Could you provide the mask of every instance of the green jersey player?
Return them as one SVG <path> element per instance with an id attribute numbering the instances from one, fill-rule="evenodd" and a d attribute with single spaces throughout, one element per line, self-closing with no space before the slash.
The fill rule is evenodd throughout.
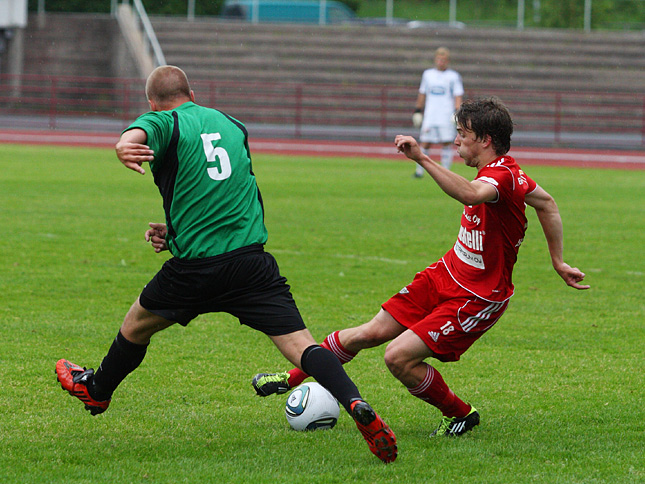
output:
<path id="1" fill-rule="evenodd" d="M 58 361 L 56 367 L 57 376 L 64 389 L 81 400 L 93 416 L 107 410 L 113 393 L 124 378 L 142 362 L 151 338 L 155 333 L 177 323 L 185 326 L 198 315 L 210 312 L 227 312 L 238 318 L 240 322 L 266 334 L 289 361 L 311 375 L 330 391 L 349 413 L 374 454 L 387 464 L 397 457 L 396 437 L 389 427 L 362 398 L 357 388 L 332 352 L 316 344 L 301 317 L 285 278 L 280 274 L 276 261 L 263 247 L 267 239 L 262 201 L 252 168 L 247 131 L 243 124 L 222 112 L 197 105 L 185 73 L 175 66 L 162 66 L 152 72 L 146 83 L 146 93 L 151 109 L 125 130 L 116 146 L 117 157 L 128 168 L 144 175 L 142 163 L 148 162 L 163 200 L 166 223 L 152 223 L 144 235 L 158 253 L 168 249 L 173 255 L 147 285 L 129 310 L 115 339 L 97 371 L 81 367 L 64 359 Z"/>
<path id="2" fill-rule="evenodd" d="M 168 231 L 166 239 L 169 249 L 176 258 L 192 259 L 216 256 L 244 247 L 266 243 L 267 232 L 263 222 L 263 210 L 259 192 L 252 169 L 245 127 L 238 121 L 217 110 L 206 108 L 189 101 L 171 111 L 149 112 L 138 118 L 127 130 L 140 129 L 146 133 L 148 146 L 156 155 L 150 162 L 150 168 L 164 201 Z"/>

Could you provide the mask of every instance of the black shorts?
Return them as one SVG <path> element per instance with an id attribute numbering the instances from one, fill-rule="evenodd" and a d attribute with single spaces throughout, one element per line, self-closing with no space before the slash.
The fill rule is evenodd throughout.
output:
<path id="1" fill-rule="evenodd" d="M 306 328 L 285 278 L 280 275 L 277 263 L 272 255 L 264 251 L 262 246 L 249 246 L 215 257 L 193 260 L 169 259 L 141 293 L 139 301 L 145 309 L 157 315 L 185 326 L 198 315 L 213 312 L 226 312 L 238 318 L 241 323 L 272 336 L 287 334 Z"/>

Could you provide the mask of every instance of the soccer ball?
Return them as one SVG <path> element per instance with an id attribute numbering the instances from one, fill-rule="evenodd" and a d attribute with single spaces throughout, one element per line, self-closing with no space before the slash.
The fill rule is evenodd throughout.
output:
<path id="1" fill-rule="evenodd" d="M 293 429 L 298 431 L 322 429 L 330 429 L 334 427 L 337 422 L 340 411 L 338 402 L 323 386 L 315 382 L 303 384 L 295 388 L 288 396 L 285 409 L 286 417 L 290 425 Z"/>

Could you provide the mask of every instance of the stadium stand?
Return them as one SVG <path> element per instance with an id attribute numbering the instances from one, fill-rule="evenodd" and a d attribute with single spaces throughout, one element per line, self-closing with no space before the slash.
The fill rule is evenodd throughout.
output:
<path id="1" fill-rule="evenodd" d="M 642 32 L 590 32 L 434 27 L 419 28 L 367 25 L 258 24 L 213 18 L 200 18 L 192 22 L 184 18 L 153 16 L 151 21 L 168 63 L 181 66 L 211 103 L 249 123 L 284 128 L 274 133 L 283 136 L 328 136 L 386 140 L 402 127 L 409 127 L 412 108 L 422 71 L 431 65 L 434 49 L 441 45 L 451 48 L 453 56 L 452 66 L 462 74 L 467 95 L 497 94 L 503 97 L 514 113 L 518 132 L 526 133 L 526 143 L 555 144 L 572 143 L 622 147 L 626 145 L 645 147 L 645 56 L 645 37 Z M 68 99 L 82 80 L 49 83 L 51 76 L 86 77 L 84 98 L 74 115 L 94 96 L 101 101 L 102 110 L 118 105 L 122 117 L 129 118 L 141 74 L 119 31 L 117 21 L 108 15 L 49 14 L 44 18 L 30 17 L 25 44 L 24 76 L 40 76 L 23 80 L 23 102 L 7 104 L 15 109 L 47 112 L 53 127 L 60 112 L 73 110 Z M 118 80 L 107 92 L 90 92 L 88 77 Z M 37 103 L 51 92 L 59 98 L 41 106 Z M 24 96 L 31 84 L 33 103 L 28 105 Z M 133 109 L 135 113 L 146 107 L 142 99 Z"/>
<path id="2" fill-rule="evenodd" d="M 645 82 L 641 73 L 645 67 L 645 37 L 640 33 L 591 33 L 556 31 L 524 31 L 496 29 L 407 28 L 403 26 L 331 26 L 251 24 L 210 20 L 191 22 L 174 19 L 155 18 L 152 23 L 169 63 L 182 64 L 192 78 L 208 78 L 215 76 L 223 80 L 254 79 L 260 81 L 288 81 L 326 83 L 363 83 L 377 85 L 417 85 L 423 70 L 432 65 L 433 50 L 442 45 L 452 48 L 453 67 L 462 73 L 465 85 L 477 89 L 530 89 L 635 91 L 642 92 Z"/>
<path id="3" fill-rule="evenodd" d="M 182 66 L 192 79 L 218 79 L 223 81 L 294 82 L 417 86 L 422 70 L 432 65 L 433 50 L 441 45 L 451 48 L 453 55 L 452 66 L 462 74 L 466 87 L 473 89 L 519 89 L 644 92 L 645 82 L 642 73 L 645 66 L 645 37 L 642 32 L 591 32 L 464 28 L 417 28 L 358 25 L 323 26 L 299 24 L 258 24 L 209 18 L 192 21 L 182 18 L 152 16 L 152 22 L 168 63 Z M 120 45 L 117 22 L 108 16 L 93 15 L 47 14 L 43 25 L 33 15 L 28 26 L 25 73 L 103 76 L 108 77 L 135 73 L 129 66 L 118 67 L 125 55 Z"/>

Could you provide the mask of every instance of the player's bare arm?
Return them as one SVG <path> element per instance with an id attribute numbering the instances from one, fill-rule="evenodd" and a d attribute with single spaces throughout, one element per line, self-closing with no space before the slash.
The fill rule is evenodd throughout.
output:
<path id="1" fill-rule="evenodd" d="M 579 284 L 583 281 L 585 274 L 577 268 L 570 267 L 563 259 L 563 227 L 561 217 L 556 203 L 552 196 L 539 186 L 525 197 L 525 202 L 535 209 L 547 241 L 548 248 L 554 268 L 566 284 L 577 289 L 587 289 L 591 286 Z"/>
<path id="2" fill-rule="evenodd" d="M 419 93 L 417 99 L 415 106 L 415 110 L 412 117 L 413 126 L 417 128 L 421 127 L 423 122 L 425 102 L 426 97 L 425 94 Z"/>
<path id="3" fill-rule="evenodd" d="M 463 96 L 455 96 L 455 111 L 459 110 L 460 107 L 463 101 Z"/>
<path id="4" fill-rule="evenodd" d="M 398 135 L 395 139 L 395 144 L 398 150 L 403 153 L 407 157 L 421 165 L 426 170 L 445 193 L 465 205 L 475 205 L 496 199 L 498 195 L 496 189 L 490 184 L 476 180 L 470 181 L 463 177 L 443 167 L 434 161 L 422 152 L 416 140 L 410 136 Z"/>
<path id="5" fill-rule="evenodd" d="M 145 170 L 141 166 L 143 162 L 151 162 L 154 158 L 154 152 L 145 144 L 147 140 L 147 135 L 145 131 L 138 128 L 134 128 L 123 133 L 120 138 L 115 147 L 116 154 L 119 160 L 128 168 L 141 174 L 145 174 Z"/>
<path id="6" fill-rule="evenodd" d="M 423 110 L 425 107 L 426 95 L 422 93 L 419 93 L 415 104 L 415 108 L 419 110 Z"/>
<path id="7" fill-rule="evenodd" d="M 167 228 L 166 224 L 162 223 L 149 223 L 150 228 L 145 232 L 145 241 L 150 242 L 156 253 L 158 253 L 168 249 L 166 238 L 167 232 Z"/>

